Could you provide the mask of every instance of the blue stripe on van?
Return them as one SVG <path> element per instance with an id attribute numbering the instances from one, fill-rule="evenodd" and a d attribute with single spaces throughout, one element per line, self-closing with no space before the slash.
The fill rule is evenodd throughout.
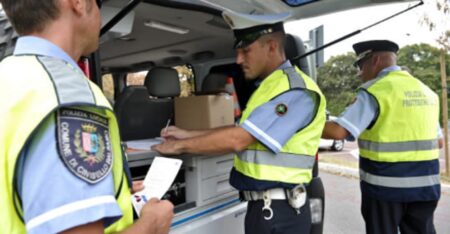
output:
<path id="1" fill-rule="evenodd" d="M 187 222 L 200 217 L 205 216 L 205 215 L 220 209 L 231 205 L 235 203 L 239 203 L 241 199 L 237 198 L 236 199 L 226 202 L 217 206 L 215 206 L 203 211 L 187 217 L 171 224 L 171 226 L 172 228 Z"/>

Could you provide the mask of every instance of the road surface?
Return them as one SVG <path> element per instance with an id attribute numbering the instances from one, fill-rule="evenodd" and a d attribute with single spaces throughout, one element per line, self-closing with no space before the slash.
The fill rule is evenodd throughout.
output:
<path id="1" fill-rule="evenodd" d="M 325 190 L 325 211 L 324 234 L 358 234 L 365 233 L 363 220 L 360 211 L 360 205 L 361 197 L 359 187 L 359 181 L 356 177 L 338 175 L 321 170 L 320 175 L 324 184 Z M 438 234 L 450 234 L 450 185 L 444 184 L 442 187 L 442 195 L 435 213 L 434 223 Z M 357 144 L 347 142 L 344 150 L 340 152 L 322 151 L 319 152 L 319 158 L 325 161 L 331 158 L 349 161 L 357 161 Z M 441 162 L 441 171 L 443 166 Z"/>

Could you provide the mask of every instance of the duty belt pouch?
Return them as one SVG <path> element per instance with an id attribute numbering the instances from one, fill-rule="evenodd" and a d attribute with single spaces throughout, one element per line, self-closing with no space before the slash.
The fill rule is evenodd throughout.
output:
<path id="1" fill-rule="evenodd" d="M 305 186 L 303 184 L 299 184 L 301 185 L 298 185 L 292 189 L 286 191 L 287 198 L 290 205 L 292 207 L 296 210 L 298 214 L 300 213 L 300 209 L 306 202 L 307 195 Z"/>

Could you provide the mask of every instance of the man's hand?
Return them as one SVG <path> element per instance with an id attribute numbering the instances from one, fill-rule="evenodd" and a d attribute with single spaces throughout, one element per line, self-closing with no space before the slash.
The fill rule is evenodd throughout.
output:
<path id="1" fill-rule="evenodd" d="M 178 155 L 182 153 L 183 153 L 178 140 L 167 140 L 160 144 L 154 145 L 151 148 L 152 150 L 165 155 Z"/>
<path id="2" fill-rule="evenodd" d="M 159 234 L 165 234 L 169 232 L 170 225 L 172 221 L 174 215 L 173 210 L 174 206 L 170 201 L 166 200 L 160 200 L 153 198 L 145 204 L 141 211 L 139 220 L 151 224 L 152 233 Z"/>
<path id="3" fill-rule="evenodd" d="M 190 137 L 189 134 L 189 132 L 187 130 L 181 129 L 175 126 L 169 126 L 167 129 L 165 128 L 162 129 L 160 133 L 161 137 L 165 138 L 166 139 L 185 139 Z"/>

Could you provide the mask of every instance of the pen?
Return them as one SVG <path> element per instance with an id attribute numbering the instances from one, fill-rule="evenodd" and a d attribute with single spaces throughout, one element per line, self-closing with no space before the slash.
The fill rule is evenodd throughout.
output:
<path id="1" fill-rule="evenodd" d="M 166 125 L 164 132 L 167 133 L 167 131 L 171 121 L 171 119 L 169 118 Z"/>

